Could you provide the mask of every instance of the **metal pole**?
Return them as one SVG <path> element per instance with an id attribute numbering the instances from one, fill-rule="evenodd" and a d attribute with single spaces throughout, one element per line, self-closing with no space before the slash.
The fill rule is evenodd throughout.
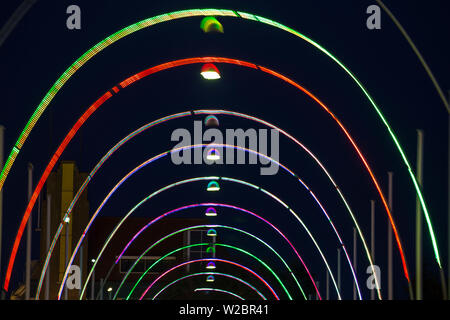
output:
<path id="1" fill-rule="evenodd" d="M 450 113 L 448 116 L 448 192 L 447 190 L 448 196 L 447 194 L 448 202 L 448 267 L 448 279 L 447 277 L 448 283 L 447 287 L 448 291 L 447 298 L 450 299 Z M 448 99 L 450 102 L 450 89 L 448 92 L 449 99 Z"/>
<path id="2" fill-rule="evenodd" d="M 31 213 L 27 225 L 27 232 L 26 255 L 26 284 L 25 299 L 30 301 L 30 288 L 31 280 L 30 282 L 31 270 L 31 252 L 32 230 L 32 215 Z M 30 163 L 28 163 L 28 200 L 30 200 L 32 195 L 33 173 L 33 165 Z"/>
<path id="3" fill-rule="evenodd" d="M 341 291 L 341 256 L 341 250 L 339 247 L 337 250 L 337 284 L 339 292 Z"/>
<path id="4" fill-rule="evenodd" d="M 50 247 L 51 219 L 51 194 L 47 194 L 47 203 L 46 224 L 46 252 L 49 252 Z M 45 299 L 49 301 L 50 281 L 50 274 L 51 266 L 47 267 L 46 276 L 45 282 L 46 280 Z"/>
<path id="5" fill-rule="evenodd" d="M 390 223 L 390 221 L 388 221 L 388 300 L 393 300 L 394 293 L 393 284 L 393 255 L 392 240 L 393 236 L 392 233 L 392 227 Z M 388 172 L 388 200 L 389 208 L 392 214 L 393 209 L 392 196 L 393 190 L 393 172 Z"/>
<path id="6" fill-rule="evenodd" d="M 320 282 L 318 281 L 316 281 L 316 286 L 319 292 L 320 285 Z M 317 292 L 316 291 L 315 300 L 319 300 L 319 296 Z"/>
<path id="7" fill-rule="evenodd" d="M 416 197 L 416 237 L 415 241 L 416 249 L 416 274 L 415 272 L 416 280 L 416 300 L 422 300 L 422 213 L 421 208 L 420 201 L 418 197 Z M 416 178 L 420 187 L 422 188 L 423 173 L 423 130 L 417 130 L 417 147 Z"/>
<path id="8" fill-rule="evenodd" d="M 1 275 L 2 266 L 1 262 L 2 250 L 2 232 L 3 226 L 2 228 L 3 220 L 3 190 L 0 190 L 0 273 Z M 0 169 L 1 171 L 3 167 L 4 147 L 4 126 L 0 125 Z"/>
<path id="9" fill-rule="evenodd" d="M 80 266 L 80 282 L 83 283 L 83 252 L 83 246 L 81 246 L 80 249 L 79 268 Z M 80 285 L 79 294 L 80 299 L 81 297 L 81 287 Z"/>
<path id="10" fill-rule="evenodd" d="M 371 208 L 371 254 L 373 263 L 375 263 L 375 202 L 374 200 L 370 200 Z M 375 290 L 371 290 L 371 300 L 375 300 Z"/>
<path id="11" fill-rule="evenodd" d="M 353 267 L 356 275 L 357 271 L 357 241 L 356 228 L 353 228 Z M 357 300 L 357 290 L 355 282 L 353 285 L 353 300 Z"/>

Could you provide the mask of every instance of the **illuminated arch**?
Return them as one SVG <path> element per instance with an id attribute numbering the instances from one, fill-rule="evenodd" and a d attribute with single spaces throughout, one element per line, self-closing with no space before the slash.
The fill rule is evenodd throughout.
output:
<path id="1" fill-rule="evenodd" d="M 253 290 L 254 291 L 260 296 L 262 300 L 267 300 L 267 298 L 258 290 L 250 284 L 247 282 L 237 277 L 226 274 L 215 272 L 204 272 L 200 273 L 196 273 L 187 275 L 179 278 L 173 281 L 167 285 L 152 297 L 152 300 L 154 300 L 162 293 L 171 286 L 185 279 L 198 276 L 211 275 L 215 276 L 217 275 L 226 277 L 230 277 L 232 279 L 242 283 Z"/>
<path id="2" fill-rule="evenodd" d="M 129 275 L 142 258 L 144 256 L 154 247 L 170 237 L 183 232 L 195 229 L 204 228 L 221 228 L 234 231 L 239 232 L 253 238 L 258 241 L 265 246 L 280 259 L 280 260 L 287 269 L 292 277 L 299 288 L 306 301 L 307 298 L 298 280 L 287 263 L 276 250 L 264 241 L 252 234 L 248 232 L 238 228 L 223 225 L 215 224 L 209 224 L 207 225 L 200 225 L 187 227 L 176 231 L 170 234 L 165 236 L 157 241 L 146 249 L 138 258 L 130 268 L 123 278 L 116 291 L 114 297 L 117 297 L 118 293 L 125 282 Z M 140 234 L 141 232 L 139 230 L 126 246 L 126 248 L 136 239 L 136 235 Z M 114 263 L 117 264 L 120 259 L 123 255 L 125 249 L 124 249 Z M 150 221 L 144 228 L 150 225 L 154 221 Z M 159 217 L 164 217 L 167 215 L 163 214 L 163 215 Z M 168 212 L 175 212 L 172 210 Z M 177 208 L 176 210 L 181 208 Z"/>
<path id="3" fill-rule="evenodd" d="M 408 170 L 409 175 L 413 183 L 421 205 L 429 231 L 435 257 L 439 267 L 442 268 L 440 260 L 440 256 L 434 232 L 426 204 L 419 185 L 407 158 L 398 140 L 383 114 L 373 99 L 363 85 L 347 67 L 328 51 L 318 43 L 297 31 L 272 20 L 256 15 L 238 11 L 218 9 L 188 9 L 160 15 L 140 21 L 121 30 L 104 39 L 89 50 L 74 62 L 60 77 L 55 83 L 36 109 L 13 148 L 0 174 L 0 191 L 2 188 L 5 180 L 18 154 L 29 134 L 40 117 L 57 93 L 73 74 L 89 60 L 104 49 L 113 43 L 137 31 L 159 23 L 186 17 L 199 16 L 221 16 L 238 17 L 263 23 L 280 29 L 288 32 L 302 39 L 312 45 L 334 61 L 337 65 L 347 73 L 362 91 L 387 129 Z M 410 281 L 406 262 L 403 251 L 393 218 L 391 215 L 389 207 L 382 193 L 381 189 L 362 155 L 358 152 L 370 174 L 382 199 L 383 204 L 388 214 L 401 255 L 405 277 Z M 8 290 L 11 269 L 9 265 L 5 279 L 4 290 Z"/>

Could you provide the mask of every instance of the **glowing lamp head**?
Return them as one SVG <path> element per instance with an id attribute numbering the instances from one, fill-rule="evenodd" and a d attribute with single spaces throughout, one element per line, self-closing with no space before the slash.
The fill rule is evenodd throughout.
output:
<path id="1" fill-rule="evenodd" d="M 70 218 L 71 217 L 68 216 L 64 217 L 64 221 L 65 223 L 69 223 L 70 222 Z"/>
<path id="2" fill-rule="evenodd" d="M 207 275 L 206 282 L 214 282 L 215 280 L 214 276 L 213 275 L 209 275 L 208 277 Z"/>
<path id="3" fill-rule="evenodd" d="M 216 269 L 215 263 L 213 262 L 209 262 L 206 267 L 206 269 L 207 269 L 211 270 Z"/>
<path id="4" fill-rule="evenodd" d="M 214 148 L 211 148 L 207 153 L 207 160 L 214 161 L 216 161 L 220 160 L 220 154 L 218 150 Z"/>
<path id="5" fill-rule="evenodd" d="M 218 68 L 213 64 L 211 63 L 207 63 L 202 66 L 201 73 L 204 79 L 209 80 L 213 80 L 222 78 L 221 77 Z"/>
<path id="6" fill-rule="evenodd" d="M 209 229 L 207 232 L 207 236 L 214 237 L 218 236 L 217 235 L 217 233 L 215 229 Z"/>
<path id="7" fill-rule="evenodd" d="M 207 187 L 207 191 L 212 192 L 221 190 L 220 189 L 220 187 L 217 181 L 212 181 L 210 182 L 209 182 Z"/>
<path id="8" fill-rule="evenodd" d="M 213 246 L 209 246 L 206 251 L 208 253 L 214 254 L 215 252 L 215 247 Z"/>
<path id="9" fill-rule="evenodd" d="M 217 216 L 217 213 L 215 209 L 211 207 L 210 207 L 206 210 L 205 215 L 209 217 L 213 217 Z"/>
<path id="10" fill-rule="evenodd" d="M 204 33 L 223 33 L 224 31 L 222 24 L 214 17 L 206 17 L 202 19 L 200 26 Z"/>
<path id="11" fill-rule="evenodd" d="M 113 288 L 111 287 L 110 286 L 107 290 L 107 292 L 112 292 Z"/>
<path id="12" fill-rule="evenodd" d="M 207 127 L 218 127 L 219 125 L 219 121 L 217 117 L 213 115 L 208 115 L 204 120 L 204 125 Z"/>

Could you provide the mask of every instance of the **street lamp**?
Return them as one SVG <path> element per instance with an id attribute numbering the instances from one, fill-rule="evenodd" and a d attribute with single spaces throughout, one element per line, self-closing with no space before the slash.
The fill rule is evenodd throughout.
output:
<path id="1" fill-rule="evenodd" d="M 210 63 L 207 63 L 203 65 L 201 69 L 201 74 L 204 79 L 209 80 L 213 80 L 220 79 L 221 77 L 218 69 L 214 64 Z"/>

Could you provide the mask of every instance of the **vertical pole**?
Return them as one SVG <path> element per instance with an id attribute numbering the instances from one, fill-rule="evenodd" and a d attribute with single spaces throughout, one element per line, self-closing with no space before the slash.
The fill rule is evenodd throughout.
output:
<path id="1" fill-rule="evenodd" d="M 80 282 L 83 283 L 83 252 L 83 246 L 81 246 L 80 249 L 79 263 L 80 271 Z M 81 297 L 81 287 L 80 285 L 79 293 L 79 297 Z"/>
<path id="2" fill-rule="evenodd" d="M 356 275 L 357 271 L 357 239 L 356 228 L 353 228 L 353 267 Z M 357 300 L 357 290 L 355 282 L 353 285 L 353 300 Z"/>
<path id="3" fill-rule="evenodd" d="M 51 221 L 51 194 L 47 194 L 47 203 L 46 224 L 46 252 L 49 252 L 50 247 Z M 50 274 L 51 266 L 48 266 L 46 273 L 48 273 L 46 275 L 45 282 L 46 280 L 45 299 L 49 301 L 50 281 Z"/>
<path id="4" fill-rule="evenodd" d="M 371 254 L 373 263 L 375 264 L 375 202 L 374 200 L 370 200 L 371 208 Z M 375 289 L 372 289 L 371 292 L 371 300 L 375 300 Z"/>
<path id="5" fill-rule="evenodd" d="M 326 275 L 326 300 L 330 300 L 329 291 L 329 274 L 327 270 Z"/>
<path id="6" fill-rule="evenodd" d="M 68 251 L 69 233 L 69 223 L 71 222 L 66 222 L 66 226 L 65 241 L 65 266 L 69 265 L 68 264 Z M 65 300 L 68 300 L 68 291 L 66 283 L 62 285 L 64 285 L 64 296 Z"/>
<path id="7" fill-rule="evenodd" d="M 0 190 L 0 274 L 1 276 L 2 265 L 1 261 L 2 251 L 2 240 L 3 220 L 3 190 L 4 189 Z M 0 127 L 0 172 L 3 168 L 4 146 L 4 128 L 1 124 Z M 3 291 L 2 293 L 2 300 L 3 298 Z"/>
<path id="8" fill-rule="evenodd" d="M 338 248 L 338 284 L 337 282 L 339 292 L 341 292 L 341 248 Z"/>
<path id="9" fill-rule="evenodd" d="M 416 265 L 416 300 L 422 300 L 422 215 L 420 201 L 418 197 L 416 197 L 416 237 L 415 241 L 416 249 L 416 257 L 415 261 Z M 423 172 L 423 130 L 417 130 L 417 147 L 416 178 L 419 185 L 422 189 Z"/>
<path id="10" fill-rule="evenodd" d="M 26 278 L 25 280 L 26 284 L 25 299 L 30 301 L 30 287 L 31 283 L 30 279 L 31 273 L 31 259 L 32 225 L 32 214 L 30 214 L 29 219 L 27 225 L 27 232 L 26 255 Z M 28 163 L 28 200 L 30 200 L 32 195 L 33 173 L 33 165 L 30 163 Z"/>
<path id="11" fill-rule="evenodd" d="M 393 240 L 392 227 L 389 220 L 388 222 L 388 300 L 393 300 L 394 293 L 393 284 L 393 253 L 392 242 Z M 393 172 L 388 172 L 388 202 L 389 208 L 392 214 L 393 208 L 392 198 L 393 188 Z"/>

